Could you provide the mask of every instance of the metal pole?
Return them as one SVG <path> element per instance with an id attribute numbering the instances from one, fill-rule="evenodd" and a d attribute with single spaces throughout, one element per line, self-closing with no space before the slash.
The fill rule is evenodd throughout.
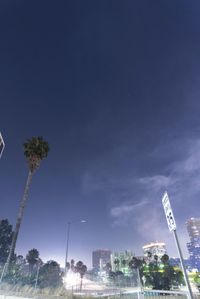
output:
<path id="1" fill-rule="evenodd" d="M 139 267 L 137 267 L 137 271 L 138 281 L 140 292 L 140 296 L 138 297 L 143 298 L 144 298 L 143 286 L 142 285 L 140 274 Z"/>
<path id="2" fill-rule="evenodd" d="M 188 289 L 188 299 L 193 299 L 192 289 L 191 288 L 188 277 L 186 271 L 184 264 L 183 256 L 182 253 L 178 238 L 176 231 L 177 230 L 173 230 L 173 234 L 175 239 L 175 241 L 177 248 L 181 264 L 184 276 L 184 277 L 186 284 L 186 285 Z"/>
<path id="3" fill-rule="evenodd" d="M 5 147 L 5 145 L 1 132 L 0 133 L 0 159 L 2 155 Z"/>
<path id="4" fill-rule="evenodd" d="M 40 265 L 38 262 L 38 265 L 36 275 L 35 287 L 34 288 L 36 291 L 38 280 L 40 267 Z"/>
<path id="5" fill-rule="evenodd" d="M 70 232 L 71 222 L 68 222 L 67 233 L 67 241 L 66 250 L 65 265 L 65 277 L 67 272 L 67 268 L 68 254 L 69 244 L 69 240 Z"/>
<path id="6" fill-rule="evenodd" d="M 6 262 L 3 267 L 3 268 L 0 279 L 0 287 L 2 282 L 4 275 L 4 274 L 8 265 L 7 266 L 7 262 Z"/>

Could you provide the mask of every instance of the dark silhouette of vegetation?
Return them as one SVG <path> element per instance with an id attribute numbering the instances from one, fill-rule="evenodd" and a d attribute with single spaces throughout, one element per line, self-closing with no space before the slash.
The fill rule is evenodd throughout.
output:
<path id="1" fill-rule="evenodd" d="M 75 271 L 79 273 L 80 275 L 80 292 L 82 289 L 82 282 L 83 278 L 87 271 L 87 266 L 83 264 L 83 263 L 82 261 L 78 261 L 76 264 L 75 269 Z"/>
<path id="2" fill-rule="evenodd" d="M 71 259 L 70 264 L 71 270 L 74 271 L 75 271 L 75 263 L 74 259 Z"/>
<path id="3" fill-rule="evenodd" d="M 119 266 L 120 262 L 119 259 L 116 258 L 114 261 L 115 267 L 115 271 L 119 271 Z"/>
<path id="4" fill-rule="evenodd" d="M 110 262 L 106 263 L 106 271 L 108 274 L 111 270 L 112 272 L 112 267 Z"/>
<path id="5" fill-rule="evenodd" d="M 40 270 L 38 278 L 38 286 L 42 288 L 49 287 L 54 287 L 54 288 L 62 285 L 62 275 L 61 270 L 59 265 L 56 261 L 50 260 L 41 267 Z"/>
<path id="6" fill-rule="evenodd" d="M 177 286 L 184 283 L 183 275 L 181 270 L 174 269 L 174 267 L 170 265 L 168 254 L 167 256 L 166 254 L 161 257 L 160 262 L 157 257 L 158 256 L 154 256 L 154 261 L 150 262 L 144 273 L 146 280 L 146 285 L 151 285 L 153 289 L 162 290 L 169 290 L 174 286 L 172 285 Z"/>
<path id="7" fill-rule="evenodd" d="M 33 269 L 35 265 L 37 265 L 39 258 L 39 253 L 37 249 L 34 248 L 30 250 L 26 256 L 26 259 L 29 265 L 29 274 L 31 275 L 33 273 Z"/>
<path id="8" fill-rule="evenodd" d="M 0 263 L 1 265 L 5 264 L 6 261 L 8 257 L 12 240 L 13 235 L 12 226 L 7 219 L 2 219 L 0 222 Z"/>

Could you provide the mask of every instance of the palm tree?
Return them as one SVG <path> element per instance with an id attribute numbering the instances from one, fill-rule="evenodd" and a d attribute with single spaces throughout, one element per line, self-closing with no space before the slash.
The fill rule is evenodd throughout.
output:
<path id="1" fill-rule="evenodd" d="M 115 271 L 119 271 L 119 266 L 120 262 L 119 259 L 116 258 L 114 261 L 115 267 Z"/>
<path id="2" fill-rule="evenodd" d="M 164 265 L 168 264 L 169 260 L 169 256 L 166 254 L 165 254 L 161 257 L 161 261 Z"/>
<path id="3" fill-rule="evenodd" d="M 27 160 L 29 170 L 23 196 L 20 205 L 16 222 L 15 230 L 13 236 L 8 257 L 1 276 L 0 282 L 7 271 L 7 270 L 12 258 L 14 255 L 17 239 L 19 232 L 24 212 L 25 207 L 27 202 L 29 190 L 32 179 L 35 172 L 39 167 L 42 160 L 42 159 L 47 157 L 49 150 L 49 146 L 48 142 L 44 141 L 42 137 L 34 137 L 32 138 L 27 140 L 24 144 L 24 154 Z"/>
<path id="4" fill-rule="evenodd" d="M 34 249 L 29 250 L 27 256 L 26 254 L 26 259 L 29 265 L 29 274 L 31 275 L 33 273 L 33 269 L 36 264 L 37 264 L 39 257 L 39 253 L 37 249 L 33 248 Z"/>
<path id="5" fill-rule="evenodd" d="M 76 268 L 75 266 L 76 272 L 78 272 L 80 275 L 81 280 L 80 285 L 80 292 L 82 289 L 82 280 L 84 276 L 87 271 L 87 266 L 82 263 L 84 262 L 80 261 L 76 263 Z"/>
<path id="6" fill-rule="evenodd" d="M 109 274 L 110 271 L 112 271 L 112 267 L 110 262 L 107 262 L 106 265 L 106 270 Z"/>
<path id="7" fill-rule="evenodd" d="M 75 263 L 74 259 L 71 259 L 70 266 L 71 270 L 74 271 L 75 269 Z"/>
<path id="8" fill-rule="evenodd" d="M 138 283 L 142 291 L 142 286 L 141 277 L 140 270 L 142 269 L 143 263 L 141 260 L 135 257 L 132 257 L 131 261 L 129 263 L 129 267 L 132 271 L 135 270 L 137 271 L 138 281 Z"/>

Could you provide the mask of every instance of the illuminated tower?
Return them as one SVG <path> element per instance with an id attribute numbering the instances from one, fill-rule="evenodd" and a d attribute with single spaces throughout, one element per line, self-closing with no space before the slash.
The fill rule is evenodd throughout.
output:
<path id="1" fill-rule="evenodd" d="M 200 218 L 191 218 L 187 220 L 186 224 L 188 233 L 190 238 L 190 242 L 187 243 L 187 246 L 190 257 L 191 266 L 199 271 L 200 271 Z"/>

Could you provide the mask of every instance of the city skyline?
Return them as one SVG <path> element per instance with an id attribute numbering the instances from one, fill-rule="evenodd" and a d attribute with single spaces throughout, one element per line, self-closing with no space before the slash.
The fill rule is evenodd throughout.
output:
<path id="1" fill-rule="evenodd" d="M 34 136 L 41 136 L 50 143 L 50 152 L 33 179 L 17 244 L 17 252 L 24 255 L 33 247 L 37 248 L 44 260 L 54 259 L 64 265 L 67 234 L 67 223 L 84 219 L 88 222 L 82 224 L 75 222 L 71 225 L 69 248 L 69 259 L 82 260 L 87 264 L 91 265 L 91 252 L 96 248 L 108 248 L 113 251 L 133 250 L 137 256 L 142 254 L 142 245 L 155 240 L 165 242 L 169 256 L 177 256 L 173 236 L 169 233 L 161 201 L 164 191 L 168 192 L 176 220 L 178 233 L 184 256 L 188 256 L 186 244 L 189 240 L 185 223 L 191 217 L 200 218 L 198 209 L 200 192 L 200 122 L 199 81 L 200 59 L 199 55 L 200 41 L 200 8 L 198 0 L 193 2 L 173 0 L 162 3 L 158 0 L 152 2 L 144 1 L 106 1 L 95 2 L 91 0 L 72 2 L 60 1 L 57 5 L 51 0 L 47 4 L 39 1 L 29 2 L 7 0 L 0 3 L 0 38 L 2 42 L 0 49 L 0 127 L 6 146 L 0 162 L 0 198 L 1 202 L 0 219 L 7 218 L 14 225 L 28 170 L 23 153 L 23 142 Z"/>

